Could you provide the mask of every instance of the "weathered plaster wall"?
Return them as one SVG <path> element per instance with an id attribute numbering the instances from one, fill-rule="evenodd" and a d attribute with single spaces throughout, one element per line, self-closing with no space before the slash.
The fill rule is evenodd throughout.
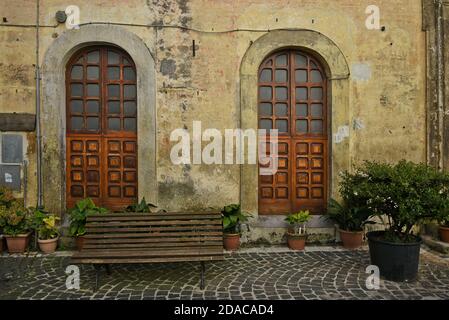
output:
<path id="1" fill-rule="evenodd" d="M 381 11 L 381 24 L 386 30 L 367 30 L 365 9 L 372 1 L 332 0 L 280 0 L 268 2 L 264 0 L 222 1 L 200 0 L 137 0 L 121 1 L 41 0 L 41 64 L 45 53 L 59 37 L 67 31 L 64 25 L 57 25 L 53 14 L 69 5 L 78 5 L 81 10 L 81 23 L 102 22 L 137 24 L 141 26 L 119 25 L 139 37 L 155 56 L 157 125 L 156 134 L 157 204 L 170 210 L 218 208 L 227 203 L 240 201 L 240 166 L 176 165 L 170 163 L 170 132 L 177 128 L 191 129 L 193 120 L 201 120 L 204 128 L 230 129 L 240 127 L 240 69 L 242 60 L 252 43 L 274 29 L 305 29 L 317 31 L 331 40 L 342 52 L 347 62 L 351 75 L 347 82 L 348 87 L 345 107 L 348 113 L 347 120 L 332 124 L 334 139 L 343 138 L 342 144 L 347 144 L 348 167 L 367 159 L 394 161 L 404 158 L 415 161 L 426 161 L 426 68 L 425 34 L 422 30 L 422 0 L 376 1 Z M 34 96 L 35 30 L 30 27 L 15 27 L 7 25 L 35 25 L 35 0 L 3 0 L 0 18 L 0 43 L 3 51 L 0 57 L 0 112 L 35 112 Z M 349 128 L 349 136 L 335 137 L 340 127 Z M 35 154 L 30 154 L 31 166 L 35 166 Z M 35 181 L 30 179 L 30 189 L 35 190 Z M 195 56 L 193 56 L 193 40 L 195 40 Z M 138 144 L 146 143 L 141 136 Z M 160 25 L 177 26 L 169 28 Z M 30 198 L 30 205 L 36 201 Z M 333 184 L 334 194 L 337 186 Z"/>

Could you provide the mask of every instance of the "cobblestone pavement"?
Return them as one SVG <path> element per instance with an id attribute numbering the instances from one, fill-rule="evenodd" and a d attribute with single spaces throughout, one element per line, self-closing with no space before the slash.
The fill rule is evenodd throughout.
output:
<path id="1" fill-rule="evenodd" d="M 417 282 L 400 284 L 381 280 L 381 290 L 370 291 L 366 287 L 366 268 L 369 264 L 369 255 L 366 250 L 354 251 L 312 251 L 299 253 L 295 252 L 275 252 L 256 250 L 226 256 L 226 260 L 221 262 L 207 263 L 205 290 L 200 290 L 199 285 L 200 263 L 128 265 L 112 265 L 112 275 L 102 274 L 101 286 L 97 292 L 93 292 L 95 277 L 94 267 L 88 265 L 80 267 L 81 281 L 81 290 L 66 290 L 66 277 L 65 270 L 70 261 L 68 256 L 0 257 L 0 299 L 238 299 L 333 299 L 417 299 L 422 300 L 449 299 L 449 264 L 443 259 L 424 251 L 421 258 L 419 278 Z"/>

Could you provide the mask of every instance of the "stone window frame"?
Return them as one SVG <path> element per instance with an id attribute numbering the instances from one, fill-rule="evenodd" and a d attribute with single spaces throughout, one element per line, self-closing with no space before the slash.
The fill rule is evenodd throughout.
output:
<path id="1" fill-rule="evenodd" d="M 43 197 L 46 208 L 57 213 L 66 211 L 65 192 L 66 167 L 65 150 L 66 113 L 65 102 L 66 96 L 65 71 L 68 60 L 81 48 L 96 45 L 107 45 L 119 47 L 128 53 L 135 63 L 137 72 L 138 126 L 138 160 L 140 164 L 138 168 L 138 195 L 140 200 L 144 196 L 149 203 L 157 204 L 156 143 L 156 73 L 154 56 L 140 37 L 122 27 L 110 25 L 85 25 L 78 29 L 68 30 L 61 34 L 48 48 L 43 59 L 42 68 L 42 100 L 40 121 L 42 130 L 42 165 Z"/>
<path id="2" fill-rule="evenodd" d="M 321 33 L 311 30 L 275 30 L 263 35 L 252 43 L 243 57 L 240 68 L 240 121 L 242 130 L 258 128 L 257 97 L 258 73 L 259 68 L 264 59 L 274 52 L 284 49 L 296 49 L 306 51 L 319 60 L 325 69 L 328 85 L 328 104 L 331 114 L 329 140 L 330 145 L 329 152 L 330 173 L 329 178 L 329 196 L 334 198 L 337 194 L 339 172 L 350 169 L 351 165 L 350 151 L 351 147 L 350 136 L 338 142 L 332 134 L 344 130 L 350 130 L 351 116 L 349 86 L 350 71 L 346 58 L 340 48 L 331 40 Z M 254 218 L 258 219 L 258 165 L 241 165 L 240 174 L 240 202 L 243 210 L 252 214 Z"/>

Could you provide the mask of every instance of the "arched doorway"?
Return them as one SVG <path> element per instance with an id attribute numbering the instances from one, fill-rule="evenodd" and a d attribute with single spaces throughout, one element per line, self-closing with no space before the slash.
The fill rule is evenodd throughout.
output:
<path id="1" fill-rule="evenodd" d="M 328 124 L 327 82 L 326 75 L 320 63 L 312 56 L 306 52 L 295 50 L 284 50 L 270 55 L 260 66 L 258 76 L 258 120 L 260 129 L 279 129 L 278 160 L 279 167 L 278 172 L 273 176 L 259 176 L 259 214 L 286 214 L 306 209 L 310 210 L 314 213 L 320 213 L 326 208 L 328 189 Z"/>
<path id="2" fill-rule="evenodd" d="M 137 106 L 136 67 L 129 54 L 118 48 L 111 46 L 86 47 L 74 54 L 67 64 L 66 73 L 66 200 L 68 208 L 73 207 L 76 201 L 86 197 L 92 198 L 96 204 L 106 207 L 112 210 L 122 210 L 128 205 L 137 201 Z"/>

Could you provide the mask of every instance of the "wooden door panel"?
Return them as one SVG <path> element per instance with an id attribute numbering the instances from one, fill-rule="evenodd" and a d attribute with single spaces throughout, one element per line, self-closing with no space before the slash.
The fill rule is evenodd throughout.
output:
<path id="1" fill-rule="evenodd" d="M 113 210 L 122 210 L 128 205 L 137 201 L 137 102 L 136 72 L 135 66 L 129 56 L 118 48 L 97 46 L 87 48 L 77 53 L 69 62 L 66 73 L 67 93 L 67 132 L 66 136 L 67 146 L 67 207 L 73 207 L 76 201 L 86 197 L 91 197 L 97 205 L 101 205 Z"/>
<path id="2" fill-rule="evenodd" d="M 259 176 L 259 214 L 285 214 L 301 210 L 308 209 L 315 213 L 323 212 L 327 202 L 328 156 L 326 83 L 325 74 L 319 63 L 307 54 L 297 51 L 282 51 L 274 54 L 265 60 L 261 65 L 259 72 L 258 103 L 259 115 L 259 128 L 268 130 L 275 129 L 279 130 L 278 162 L 280 170 L 273 176 L 267 177 Z"/>
<path id="3" fill-rule="evenodd" d="M 67 205 L 69 208 L 73 207 L 76 202 L 86 197 L 90 197 L 99 205 L 101 196 L 100 189 L 101 180 L 100 176 L 101 169 L 99 160 L 101 153 L 101 137 L 98 135 L 89 135 L 88 137 L 82 136 L 73 136 L 67 137 L 66 143 L 67 145 L 67 169 Z"/>
<path id="4" fill-rule="evenodd" d="M 327 199 L 327 142 L 322 140 L 301 141 L 302 142 L 296 142 L 294 156 L 296 159 L 296 165 L 294 168 L 294 182 L 293 211 L 308 209 L 315 213 L 320 213 L 324 210 Z"/>
<path id="5" fill-rule="evenodd" d="M 125 207 L 135 202 L 137 195 L 137 143 L 136 138 L 132 139 L 133 138 L 111 137 L 113 138 L 104 138 L 104 144 L 107 151 L 103 154 L 105 158 L 104 162 L 108 164 L 105 169 L 105 182 L 103 191 L 106 196 L 103 203 L 112 208 L 116 208 Z"/>
<path id="6" fill-rule="evenodd" d="M 278 169 L 276 174 L 267 176 L 261 175 L 259 177 L 259 212 L 263 214 L 273 214 L 281 212 L 288 213 L 291 209 L 291 202 L 290 198 L 291 190 L 290 176 L 291 168 L 291 162 L 289 153 L 290 147 L 290 141 L 285 139 L 278 141 L 278 154 L 277 158 L 278 164 Z M 270 147 L 266 146 L 266 154 L 270 156 Z M 261 167 L 265 167 L 262 164 Z"/>

